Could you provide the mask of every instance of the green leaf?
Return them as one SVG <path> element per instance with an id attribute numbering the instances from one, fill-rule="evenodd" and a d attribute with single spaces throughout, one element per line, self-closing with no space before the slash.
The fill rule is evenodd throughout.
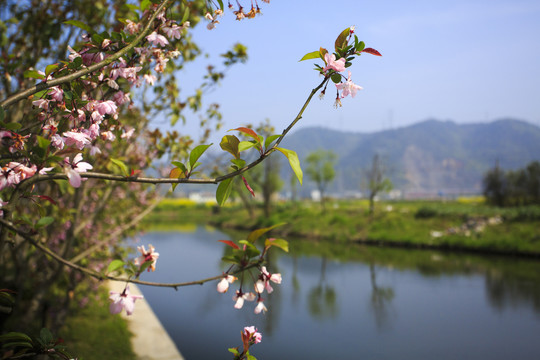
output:
<path id="1" fill-rule="evenodd" d="M 8 333 L 0 335 L 0 342 L 8 342 L 21 341 L 28 342 L 32 343 L 32 339 L 27 335 L 23 333 L 17 332 L 8 332 Z"/>
<path id="2" fill-rule="evenodd" d="M 200 157 L 212 144 L 208 144 L 210 145 L 200 145 L 196 147 L 191 151 L 190 156 L 190 160 L 189 158 L 191 170 L 193 170 L 197 161 Z"/>
<path id="3" fill-rule="evenodd" d="M 8 123 L 3 125 L 3 127 L 6 129 L 13 131 L 20 129 L 23 126 L 19 123 Z"/>
<path id="4" fill-rule="evenodd" d="M 228 351 L 232 353 L 236 356 L 240 355 L 238 349 L 239 348 L 229 348 Z"/>
<path id="5" fill-rule="evenodd" d="M 236 136 L 232 135 L 225 135 L 222 139 L 220 146 L 223 150 L 228 152 L 232 154 L 236 159 L 240 158 L 240 154 L 238 148 L 240 141 Z"/>
<path id="6" fill-rule="evenodd" d="M 289 245 L 287 240 L 283 239 L 267 239 L 265 242 L 265 247 L 268 247 L 275 246 L 280 248 L 286 252 L 289 252 Z"/>
<path id="7" fill-rule="evenodd" d="M 71 63 L 69 63 L 68 68 L 71 69 L 77 69 L 81 67 L 82 63 L 82 57 L 80 56 L 76 57 L 75 57 Z"/>
<path id="8" fill-rule="evenodd" d="M 341 82 L 341 75 L 339 73 L 335 73 L 333 74 L 332 74 L 331 78 L 334 83 L 336 83 L 336 84 Z"/>
<path id="9" fill-rule="evenodd" d="M 335 50 L 338 54 L 339 53 L 339 49 L 343 48 L 346 44 L 347 42 L 347 38 L 350 32 L 350 28 L 345 28 L 347 29 L 343 30 L 337 38 L 335 42 Z"/>
<path id="10" fill-rule="evenodd" d="M 232 188 L 232 182 L 233 178 L 229 178 L 219 183 L 216 193 L 216 199 L 219 205 L 222 207 L 230 195 Z"/>
<path id="11" fill-rule="evenodd" d="M 112 163 L 118 167 L 121 171 L 122 175 L 127 176 L 129 176 L 129 170 L 126 164 L 122 161 L 118 159 L 112 158 L 110 158 L 111 163 Z"/>
<path id="12" fill-rule="evenodd" d="M 144 11 L 151 5 L 151 1 L 149 0 L 145 0 L 141 1 L 140 9 L 143 11 Z"/>
<path id="13" fill-rule="evenodd" d="M 303 178 L 303 173 L 300 164 L 298 156 L 294 151 L 282 148 L 276 147 L 276 151 L 277 150 L 284 154 L 288 159 L 291 167 L 298 179 L 300 183 L 301 184 L 302 184 Z"/>
<path id="14" fill-rule="evenodd" d="M 257 145 L 257 143 L 253 141 L 241 141 L 238 146 L 238 151 L 241 152 L 249 149 Z"/>
<path id="15" fill-rule="evenodd" d="M 46 344 L 48 344 L 53 341 L 53 336 L 51 332 L 46 328 L 42 328 L 40 332 L 40 337 L 42 341 Z"/>
<path id="16" fill-rule="evenodd" d="M 231 166 L 237 170 L 242 168 L 246 165 L 246 161 L 242 159 L 232 159 L 231 162 L 235 165 Z"/>
<path id="17" fill-rule="evenodd" d="M 190 10 L 189 7 L 186 7 L 186 8 L 183 15 L 182 19 L 182 23 L 186 22 L 189 18 L 190 14 Z M 222 11 L 223 9 L 223 5 L 221 1 L 220 4 Z"/>
<path id="18" fill-rule="evenodd" d="M 365 45 L 364 41 L 360 41 L 355 47 L 355 50 L 358 52 L 362 52 L 364 50 L 365 46 Z"/>
<path id="19" fill-rule="evenodd" d="M 52 64 L 47 66 L 46 65 L 45 74 L 47 78 L 48 76 L 59 68 L 60 64 L 56 63 L 57 64 Z"/>
<path id="20" fill-rule="evenodd" d="M 93 41 L 96 45 L 101 45 L 103 42 L 105 38 L 102 36 L 98 34 L 93 34 L 91 37 Z"/>
<path id="21" fill-rule="evenodd" d="M 43 79 L 45 78 L 45 76 L 41 74 L 40 74 L 35 70 L 26 70 L 23 74 L 24 77 L 26 78 Z"/>
<path id="22" fill-rule="evenodd" d="M 254 230 L 248 235 L 248 239 L 247 239 L 249 242 L 254 243 L 259 237 L 273 229 L 280 226 L 284 225 L 286 223 L 281 223 L 268 227 Z"/>
<path id="23" fill-rule="evenodd" d="M 36 227 L 39 228 L 47 226 L 53 222 L 55 221 L 54 217 L 42 217 L 44 218 L 40 218 L 36 224 Z"/>
<path id="24" fill-rule="evenodd" d="M 239 243 L 247 246 L 245 250 L 249 250 L 249 252 L 248 256 L 251 257 L 257 256 L 260 255 L 260 252 L 258 248 L 250 242 L 246 240 L 240 240 Z"/>
<path id="25" fill-rule="evenodd" d="M 308 53 L 303 56 L 298 62 L 311 59 L 318 59 L 320 56 L 320 51 L 315 51 Z"/>
<path id="26" fill-rule="evenodd" d="M 72 25 L 80 28 L 84 30 L 89 33 L 91 33 L 93 32 L 90 26 L 80 21 L 76 20 L 67 20 L 69 21 L 65 21 L 64 24 Z"/>
<path id="27" fill-rule="evenodd" d="M 232 256 L 225 256 L 221 258 L 222 261 L 235 264 L 239 264 L 241 263 L 241 259 L 236 258 L 238 257 Z"/>
<path id="28" fill-rule="evenodd" d="M 267 137 L 264 144 L 266 149 L 268 149 L 269 145 L 271 144 L 281 136 L 282 135 L 275 134 L 277 135 L 272 135 Z"/>
<path id="29" fill-rule="evenodd" d="M 38 146 L 43 149 L 47 149 L 49 146 L 51 142 L 51 141 L 38 135 L 37 138 Z"/>
<path id="30" fill-rule="evenodd" d="M 112 261 L 111 262 L 108 267 L 106 273 L 108 274 L 116 271 L 124 267 L 125 263 L 121 260 L 117 259 Z"/>

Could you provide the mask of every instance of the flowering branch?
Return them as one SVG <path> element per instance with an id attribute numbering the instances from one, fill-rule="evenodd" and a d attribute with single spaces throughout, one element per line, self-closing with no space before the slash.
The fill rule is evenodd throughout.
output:
<path id="1" fill-rule="evenodd" d="M 107 57 L 103 60 L 73 73 L 59 78 L 46 81 L 40 83 L 27 89 L 17 93 L 0 102 L 0 106 L 5 108 L 10 105 L 26 98 L 40 91 L 59 85 L 73 81 L 102 68 L 112 63 L 129 52 L 132 49 L 146 36 L 150 33 L 154 21 L 164 8 L 174 0 L 163 0 L 162 2 L 150 17 L 146 25 L 143 30 L 133 41 L 117 52 Z"/>
<path id="2" fill-rule="evenodd" d="M 65 259 L 42 244 L 31 235 L 19 229 L 12 223 L 0 218 L 0 224 L 6 228 L 14 232 L 30 243 L 44 253 L 62 264 L 99 280 L 106 280 L 119 281 L 158 287 L 167 287 L 176 289 L 180 287 L 196 285 L 202 285 L 205 283 L 221 279 L 223 274 L 199 280 L 186 282 L 172 283 L 149 282 L 136 279 L 128 279 L 104 274 L 76 264 L 73 262 Z M 235 273 L 238 273 L 261 265 L 257 263 L 252 263 Z"/>

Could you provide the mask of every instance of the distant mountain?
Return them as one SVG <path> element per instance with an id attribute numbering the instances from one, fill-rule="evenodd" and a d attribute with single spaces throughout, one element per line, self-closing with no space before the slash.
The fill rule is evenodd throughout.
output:
<path id="1" fill-rule="evenodd" d="M 428 194 L 441 193 L 452 194 L 481 192 L 482 175 L 497 162 L 504 169 L 514 169 L 523 167 L 533 160 L 540 160 L 540 127 L 523 121 L 511 119 L 502 119 L 490 123 L 458 124 L 451 121 L 428 120 L 406 127 L 373 133 L 354 133 L 331 130 L 319 127 L 303 128 L 286 137 L 282 145 L 297 152 L 302 163 L 309 152 L 320 148 L 331 150 L 338 154 L 337 176 L 330 191 L 341 193 L 360 190 L 363 172 L 370 166 L 374 154 L 379 154 L 390 169 L 390 176 L 395 188 L 407 193 Z M 307 191 L 310 187 L 306 178 Z"/>

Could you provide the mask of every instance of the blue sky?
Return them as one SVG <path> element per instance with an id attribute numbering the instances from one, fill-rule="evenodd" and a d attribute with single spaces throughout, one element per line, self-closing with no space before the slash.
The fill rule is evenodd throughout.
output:
<path id="1" fill-rule="evenodd" d="M 316 50 L 321 46 L 331 49 L 338 32 L 354 24 L 358 38 L 382 53 L 383 58 L 365 54 L 355 60 L 351 68 L 353 81 L 365 88 L 354 98 L 344 98 L 342 108 L 334 109 L 334 91 L 328 91 L 325 100 L 314 98 L 299 126 L 322 126 L 354 132 L 372 132 L 405 126 L 430 118 L 455 121 L 459 123 L 483 122 L 505 117 L 517 117 L 540 126 L 540 1 L 460 1 L 373 1 L 343 0 L 339 2 L 321 1 L 273 1 L 269 4 L 260 3 L 264 15 L 253 20 L 235 21 L 232 13 L 227 11 L 216 29 L 208 32 L 203 25 L 194 31 L 194 38 L 211 57 L 190 65 L 180 78 L 187 84 L 201 78 L 206 65 L 238 41 L 248 47 L 249 61 L 230 70 L 220 87 L 209 94 L 208 101 L 220 101 L 224 116 L 225 130 L 250 123 L 257 124 L 268 117 L 280 132 L 294 117 L 312 88 L 318 84 L 320 77 L 312 70 L 314 61 L 297 62 L 305 53 Z M 193 125 L 188 125 L 186 131 L 197 131 Z M 249 9 L 249 1 L 244 0 L 242 4 Z"/>

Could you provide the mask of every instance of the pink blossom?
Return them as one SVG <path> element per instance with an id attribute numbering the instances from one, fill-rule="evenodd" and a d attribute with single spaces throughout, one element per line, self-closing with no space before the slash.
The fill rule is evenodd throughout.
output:
<path id="1" fill-rule="evenodd" d="M 146 36 L 146 39 L 155 46 L 159 45 L 161 46 L 165 46 L 169 44 L 168 40 L 162 35 L 158 34 L 155 31 L 150 34 L 151 35 Z"/>
<path id="2" fill-rule="evenodd" d="M 5 166 L 1 168 L 0 177 L 0 190 L 2 190 L 7 187 L 10 186 L 14 186 L 18 184 L 21 180 L 20 174 L 9 166 Z"/>
<path id="3" fill-rule="evenodd" d="M 96 105 L 95 108 L 101 115 L 112 114 L 116 113 L 117 111 L 117 106 L 115 102 L 111 100 L 107 100 L 102 102 L 101 102 Z"/>
<path id="4" fill-rule="evenodd" d="M 113 301 L 110 305 L 110 310 L 111 314 L 118 314 L 125 308 L 127 315 L 131 315 L 134 310 L 135 302 L 137 299 L 141 299 L 144 297 L 141 295 L 131 295 L 129 291 L 129 286 L 126 286 L 125 290 L 121 293 L 112 291 L 110 291 L 110 295 L 109 299 Z"/>
<path id="5" fill-rule="evenodd" d="M 100 128 L 98 123 L 94 123 L 90 125 L 90 127 L 85 131 L 83 130 L 85 134 L 86 134 L 93 140 L 94 140 L 99 136 L 100 132 Z"/>
<path id="6" fill-rule="evenodd" d="M 174 24 L 170 27 L 166 27 L 168 26 L 163 27 L 162 30 L 170 39 L 180 39 L 181 37 L 181 32 L 183 29 L 183 27 L 179 27 L 178 25 Z"/>
<path id="7" fill-rule="evenodd" d="M 217 290 L 218 292 L 223 293 L 227 292 L 228 288 L 229 288 L 229 284 L 232 284 L 237 278 L 231 275 L 227 275 L 224 275 L 223 279 L 219 282 L 217 286 Z"/>
<path id="8" fill-rule="evenodd" d="M 256 292 L 260 294 L 266 289 L 267 293 L 272 293 L 273 289 L 270 284 L 270 281 L 280 285 L 282 280 L 281 274 L 277 273 L 271 275 L 267 270 L 265 266 L 261 266 L 261 273 L 258 280 L 255 284 L 255 288 Z"/>
<path id="9" fill-rule="evenodd" d="M 50 92 L 49 93 L 52 99 L 58 102 L 63 102 L 63 90 L 57 86 L 53 87 L 52 87 Z"/>
<path id="10" fill-rule="evenodd" d="M 81 55 L 68 45 L 68 49 L 70 53 L 70 55 L 68 57 L 69 60 L 72 61 L 76 58 L 81 56 Z"/>
<path id="11" fill-rule="evenodd" d="M 157 77 L 155 75 L 151 74 L 144 74 L 143 77 L 147 84 L 153 86 L 155 81 L 157 80 Z"/>
<path id="12" fill-rule="evenodd" d="M 243 332 L 245 336 L 249 341 L 252 344 L 257 344 L 261 342 L 262 340 L 262 334 L 257 331 L 259 330 L 254 327 L 255 326 L 251 326 L 249 327 L 245 327 Z"/>
<path id="13" fill-rule="evenodd" d="M 129 34 L 134 34 L 138 32 L 140 27 L 140 24 L 135 23 L 128 19 L 126 21 L 126 29 Z"/>
<path id="14" fill-rule="evenodd" d="M 20 163 L 16 162 L 11 162 L 6 166 L 8 167 L 19 173 L 21 181 L 28 178 L 33 176 L 35 173 L 37 169 L 35 165 L 32 165 L 32 167 L 28 167 Z"/>
<path id="15" fill-rule="evenodd" d="M 117 105 L 121 105 L 125 103 L 130 101 L 130 95 L 128 92 L 127 94 L 122 91 L 118 91 L 113 95 L 113 99 L 116 103 Z"/>
<path id="16" fill-rule="evenodd" d="M 39 99 L 34 101 L 33 100 L 32 105 L 33 105 L 44 110 L 48 110 L 49 100 L 43 99 Z"/>
<path id="17" fill-rule="evenodd" d="M 122 139 L 127 139 L 131 138 L 131 137 L 133 134 L 135 130 L 134 128 L 130 128 L 130 129 L 124 132 L 121 136 Z"/>
<path id="18" fill-rule="evenodd" d="M 245 300 L 249 301 L 253 301 L 256 299 L 256 295 L 253 293 L 244 293 L 237 289 L 236 294 L 232 299 L 236 302 L 234 306 L 236 309 L 240 309 L 243 307 L 244 303 Z"/>
<path id="19" fill-rule="evenodd" d="M 60 135 L 56 134 L 55 134 L 51 136 L 51 142 L 52 146 L 58 149 L 63 149 L 65 145 L 64 140 Z"/>
<path id="20" fill-rule="evenodd" d="M 149 245 L 149 249 L 147 252 L 143 244 L 143 246 L 139 246 L 137 247 L 138 251 L 142 254 L 140 256 L 134 260 L 135 265 L 137 265 L 141 266 L 145 263 L 147 262 L 151 262 L 150 266 L 147 271 L 155 271 L 155 267 L 157 260 L 159 256 L 159 253 L 155 252 L 155 248 L 151 245 Z"/>
<path id="21" fill-rule="evenodd" d="M 328 65 L 322 69 L 324 70 L 322 71 L 326 72 L 330 69 L 334 70 L 337 72 L 341 72 L 345 70 L 345 62 L 346 62 L 344 58 L 341 58 L 337 60 L 334 54 L 326 53 L 324 57 L 325 63 Z"/>
<path id="22" fill-rule="evenodd" d="M 116 135 L 111 131 L 105 131 L 101 133 L 101 137 L 103 140 L 114 141 L 116 139 Z"/>
<path id="23" fill-rule="evenodd" d="M 68 156 L 64 160 L 64 170 L 67 176 L 70 183 L 73 187 L 78 188 L 81 184 L 82 180 L 80 174 L 85 172 L 93 168 L 91 164 L 82 161 L 82 154 L 78 153 L 74 158 L 72 162 L 70 162 Z"/>
<path id="24" fill-rule="evenodd" d="M 348 74 L 348 78 L 346 82 L 342 83 L 336 84 L 337 90 L 342 91 L 341 96 L 341 98 L 343 98 L 350 94 L 353 97 L 355 97 L 357 90 L 361 90 L 364 89 L 360 86 L 355 84 L 351 81 L 351 73 L 349 70 Z"/>
<path id="25" fill-rule="evenodd" d="M 84 149 L 83 148 L 91 143 L 91 138 L 86 134 L 80 132 L 68 131 L 63 133 L 65 144 L 65 145 L 69 146 L 73 145 L 80 150 Z"/>
<path id="26" fill-rule="evenodd" d="M 261 313 L 262 312 L 264 313 L 268 310 L 261 299 L 259 299 L 257 304 L 254 310 L 254 313 L 257 314 Z"/>

